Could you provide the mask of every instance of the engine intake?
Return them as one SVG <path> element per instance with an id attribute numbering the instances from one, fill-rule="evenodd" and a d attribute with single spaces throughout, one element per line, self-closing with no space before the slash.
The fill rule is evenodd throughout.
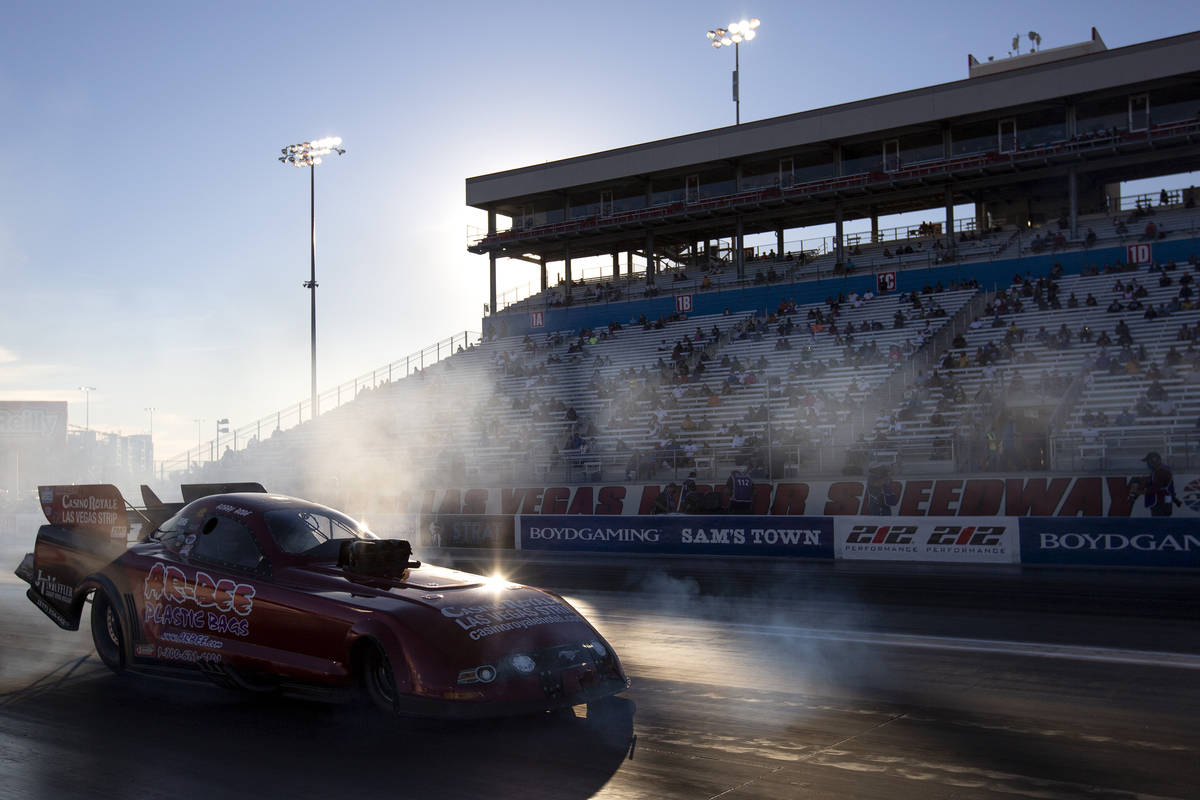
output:
<path id="1" fill-rule="evenodd" d="M 338 566 L 350 572 L 372 577 L 399 578 L 410 568 L 419 568 L 422 562 L 411 560 L 412 547 L 409 541 L 398 539 L 360 540 L 343 541 L 339 549 Z"/>

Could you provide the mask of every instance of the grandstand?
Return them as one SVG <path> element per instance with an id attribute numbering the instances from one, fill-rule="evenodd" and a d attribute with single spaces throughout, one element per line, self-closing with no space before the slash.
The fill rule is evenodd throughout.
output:
<path id="1" fill-rule="evenodd" d="M 1120 183 L 1200 168 L 1200 32 L 1109 50 L 1095 44 L 1064 61 L 1020 61 L 967 80 L 467 180 L 467 203 L 488 213 L 489 230 L 469 248 L 489 258 L 492 290 L 482 334 L 431 365 L 374 375 L 336 409 L 218 455 L 169 465 L 202 480 L 253 477 L 294 492 L 333 486 L 516 486 L 538 481 L 586 484 L 678 481 L 690 474 L 718 484 L 735 466 L 769 481 L 862 474 L 880 464 L 907 475 L 1135 470 L 1146 449 L 1160 449 L 1181 469 L 1200 456 L 1200 307 L 1194 294 L 1200 218 L 1195 188 L 1122 198 Z M 498 306 L 495 265 L 503 257 L 534 263 L 540 290 Z M 881 215 L 944 210 L 945 220 L 880 230 Z M 573 264 L 600 258 L 604 272 L 574 281 Z M 832 223 L 834 236 L 805 240 L 804 227 Z M 548 265 L 559 260 L 566 277 L 559 286 L 548 285 Z M 869 219 L 870 232 L 846 233 L 846 222 Z M 746 236 L 775 234 L 769 246 L 746 246 Z M 963 202 L 975 206 L 971 218 L 954 219 Z"/>

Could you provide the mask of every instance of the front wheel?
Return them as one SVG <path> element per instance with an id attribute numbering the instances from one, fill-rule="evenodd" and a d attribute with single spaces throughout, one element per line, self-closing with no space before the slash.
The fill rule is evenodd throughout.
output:
<path id="1" fill-rule="evenodd" d="M 379 643 L 373 642 L 364 650 L 360 676 L 364 692 L 371 701 L 378 707 L 389 712 L 395 712 L 398 693 L 394 676 L 388 656 Z"/>
<path id="2" fill-rule="evenodd" d="M 115 673 L 121 674 L 126 668 L 124 648 L 125 637 L 119 612 L 103 589 L 97 589 L 93 597 L 91 617 L 91 628 L 94 645 L 100 660 Z"/>

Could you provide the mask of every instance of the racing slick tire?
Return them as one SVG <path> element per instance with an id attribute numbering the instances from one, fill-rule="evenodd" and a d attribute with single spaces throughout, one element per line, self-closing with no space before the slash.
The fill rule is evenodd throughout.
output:
<path id="1" fill-rule="evenodd" d="M 364 692 L 369 699 L 376 707 L 389 712 L 396 712 L 398 692 L 389 657 L 379 643 L 373 641 L 364 646 L 360 668 L 360 678 Z"/>
<path id="2" fill-rule="evenodd" d="M 106 591 L 101 588 L 95 591 L 92 602 L 91 619 L 91 630 L 94 646 L 100 660 L 116 674 L 124 672 L 126 666 L 125 655 L 125 646 L 126 636 L 118 607 L 114 605 Z"/>

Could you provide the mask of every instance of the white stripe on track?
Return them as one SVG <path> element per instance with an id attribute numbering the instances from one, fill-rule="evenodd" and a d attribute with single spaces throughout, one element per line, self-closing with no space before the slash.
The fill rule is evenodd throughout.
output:
<path id="1" fill-rule="evenodd" d="M 694 619 L 695 624 L 732 633 L 748 633 L 768 636 L 922 649 L 987 653 L 1028 657 L 1200 670 L 1200 654 L 1013 641 L 840 630 L 745 623 L 736 623 Z M 593 611 L 587 617 L 617 623 L 646 623 L 650 616 L 625 616 Z M 677 622 L 686 618 L 672 617 L 672 621 Z"/>

